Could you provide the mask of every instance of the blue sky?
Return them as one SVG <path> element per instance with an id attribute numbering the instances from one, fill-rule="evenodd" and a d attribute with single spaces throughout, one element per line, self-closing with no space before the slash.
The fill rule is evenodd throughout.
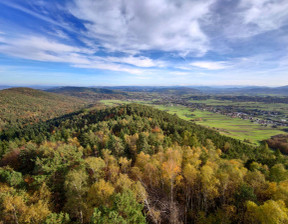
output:
<path id="1" fill-rule="evenodd" d="M 9 0 L 0 2 L 0 84 L 13 85 L 70 85 L 83 86 L 128 85 L 258 85 L 277 86 L 288 85 L 288 0 L 147 0 L 143 1 L 131 0 Z"/>

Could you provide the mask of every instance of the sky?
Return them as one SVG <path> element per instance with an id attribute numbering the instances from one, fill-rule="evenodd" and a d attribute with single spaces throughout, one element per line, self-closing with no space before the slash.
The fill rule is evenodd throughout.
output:
<path id="1" fill-rule="evenodd" d="M 0 85 L 24 85 L 102 86 L 137 85 L 179 86 L 200 85 L 242 85 L 281 86 L 288 85 L 288 0 L 147 0 L 143 1 L 133 0 L 1 0 L 0 4 Z"/>

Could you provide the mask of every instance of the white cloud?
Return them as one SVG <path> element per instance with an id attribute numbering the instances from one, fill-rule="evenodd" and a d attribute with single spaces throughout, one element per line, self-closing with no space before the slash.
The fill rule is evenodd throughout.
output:
<path id="1" fill-rule="evenodd" d="M 195 61 L 197 62 L 193 62 L 189 64 L 195 67 L 202 68 L 210 70 L 218 70 L 230 68 L 232 66 L 228 63 L 223 61 Z"/>
<path id="2" fill-rule="evenodd" d="M 83 53 L 92 53 L 90 49 L 84 48 L 80 48 L 60 43 L 56 41 L 48 40 L 47 38 L 36 36 L 22 36 L 15 38 L 7 38 L 3 39 L 4 44 L 0 46 L 0 52 L 8 55 L 22 58 L 26 59 L 42 61 L 63 62 L 67 62 L 67 60 L 75 60 L 75 58 L 82 60 L 85 58 L 80 55 Z M 71 59 L 67 58 L 71 57 Z"/>
<path id="3" fill-rule="evenodd" d="M 132 74 L 138 75 L 143 73 L 143 70 L 134 68 L 129 68 L 131 67 L 115 64 L 111 63 L 99 62 L 92 62 L 90 63 L 82 63 L 84 64 L 79 63 L 72 66 L 74 67 L 81 68 L 96 69 L 107 70 L 121 72 L 126 72 Z"/>
<path id="4" fill-rule="evenodd" d="M 176 71 L 174 72 L 170 72 L 171 75 L 180 76 L 187 76 L 192 74 L 189 72 Z"/>
<path id="5" fill-rule="evenodd" d="M 240 5 L 240 9 L 244 9 L 243 14 L 243 20 L 244 24 L 249 25 L 254 25 L 254 33 L 259 33 L 280 28 L 288 22 L 288 0 L 276 0 L 278 1 L 272 0 L 242 0 Z"/>
<path id="6" fill-rule="evenodd" d="M 95 38 L 101 42 L 102 46 L 112 51 L 134 51 L 149 50 L 176 51 L 183 55 L 194 53 L 201 55 L 205 54 L 209 48 L 209 41 L 207 37 L 200 28 L 199 22 L 209 11 L 209 9 L 214 0 L 191 1 L 163 0 L 149 0 L 141 1 L 119 0 L 75 0 L 73 5 L 70 6 L 71 13 L 75 16 L 86 21 L 85 25 L 88 30 L 86 35 Z"/>
<path id="7" fill-rule="evenodd" d="M 139 69 L 131 67 L 130 65 L 141 67 L 149 67 L 162 66 L 163 62 L 153 60 L 149 58 L 145 57 L 134 57 L 130 56 L 126 57 L 104 57 L 94 56 L 94 51 L 86 48 L 82 48 L 76 47 L 58 42 L 54 40 L 50 40 L 44 37 L 34 36 L 22 36 L 15 38 L 3 38 L 3 45 L 0 45 L 0 53 L 12 56 L 30 60 L 53 62 L 57 62 L 68 63 L 74 67 L 85 68 L 90 68 L 114 71 L 128 72 L 134 74 L 141 74 L 143 71 Z"/>
<path id="8" fill-rule="evenodd" d="M 231 8 L 231 9 L 227 16 L 226 14 L 218 15 L 221 19 L 220 18 L 220 23 L 219 28 L 224 30 L 224 36 L 230 38 L 236 39 L 243 38 L 249 38 L 259 34 L 278 29 L 288 24 L 288 0 L 241 0 L 236 8 Z M 219 19 L 215 16 L 214 14 L 214 19 Z"/>
<path id="9" fill-rule="evenodd" d="M 227 42 L 227 39 L 235 44 L 241 43 L 238 39 L 247 39 L 259 34 L 263 34 L 269 31 L 275 31 L 288 25 L 288 0 L 229 0 L 225 1 L 217 0 L 210 9 L 210 13 L 201 20 L 201 24 L 205 29 L 206 34 L 209 38 L 210 42 L 210 46 L 212 50 L 218 49 L 230 53 L 231 47 L 231 43 Z M 274 41 L 280 37 L 274 37 L 273 43 Z"/>
<path id="10" fill-rule="evenodd" d="M 112 57 L 102 58 L 102 59 L 113 62 L 122 63 L 133 65 L 139 67 L 164 67 L 165 63 L 161 61 L 153 60 L 149 58 L 142 56 L 137 57 L 129 56 L 127 57 Z"/>

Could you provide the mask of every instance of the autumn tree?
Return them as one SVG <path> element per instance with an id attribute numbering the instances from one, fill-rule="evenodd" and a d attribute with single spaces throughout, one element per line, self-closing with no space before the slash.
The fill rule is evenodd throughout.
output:
<path id="1" fill-rule="evenodd" d="M 82 224 L 84 221 L 84 212 L 86 208 L 85 197 L 85 195 L 87 191 L 87 184 L 88 176 L 84 169 L 75 170 L 77 169 L 69 171 L 69 172 L 66 176 L 64 186 L 66 199 L 67 201 L 65 205 L 65 211 L 66 211 L 70 214 L 71 218 L 76 218 L 78 222 Z"/>

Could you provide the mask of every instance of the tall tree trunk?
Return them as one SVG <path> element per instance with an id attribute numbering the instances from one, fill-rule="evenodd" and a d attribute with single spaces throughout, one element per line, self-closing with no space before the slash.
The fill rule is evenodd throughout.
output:
<path id="1" fill-rule="evenodd" d="M 171 179 L 170 186 L 170 205 L 174 204 L 173 203 L 173 190 L 174 186 L 173 183 L 173 179 Z"/>
<path id="2" fill-rule="evenodd" d="M 83 224 L 83 214 L 81 209 L 80 212 L 80 223 Z"/>
<path id="3" fill-rule="evenodd" d="M 13 205 L 13 214 L 15 222 L 15 224 L 19 224 L 17 216 L 16 211 Z"/>
<path id="4" fill-rule="evenodd" d="M 154 215 L 153 211 L 152 211 L 149 203 L 147 199 L 145 199 L 144 202 L 147 208 L 152 219 L 155 224 L 158 224 L 158 220 L 157 219 Z"/>

